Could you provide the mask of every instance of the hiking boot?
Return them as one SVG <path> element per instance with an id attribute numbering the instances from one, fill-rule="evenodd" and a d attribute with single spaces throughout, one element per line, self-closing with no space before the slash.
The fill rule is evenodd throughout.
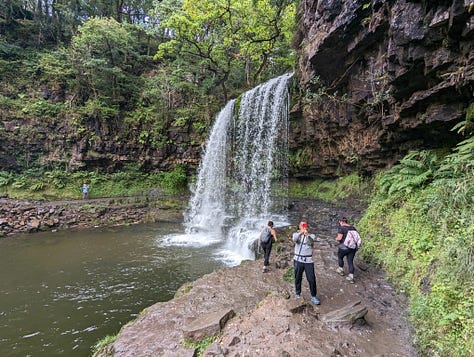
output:
<path id="1" fill-rule="evenodd" d="M 262 272 L 265 273 L 269 270 L 268 269 L 267 266 L 264 266 Z"/>
<path id="2" fill-rule="evenodd" d="M 301 295 L 300 294 L 296 294 L 295 297 L 296 299 L 300 299 L 301 297 Z"/>
<path id="3" fill-rule="evenodd" d="M 312 303 L 314 303 L 316 305 L 320 305 L 320 303 L 319 299 L 315 296 L 314 295 L 311 299 Z"/>
<path id="4" fill-rule="evenodd" d="M 354 283 L 354 276 L 353 274 L 349 274 L 346 278 L 346 280 L 347 280 L 352 283 Z"/>
<path id="5" fill-rule="evenodd" d="M 336 270 L 336 271 L 339 275 L 344 276 L 344 269 L 342 267 L 338 267 Z"/>

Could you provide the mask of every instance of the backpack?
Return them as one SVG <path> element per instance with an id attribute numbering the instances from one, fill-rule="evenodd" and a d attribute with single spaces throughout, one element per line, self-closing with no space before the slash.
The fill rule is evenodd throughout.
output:
<path id="1" fill-rule="evenodd" d="M 263 232 L 262 230 L 261 237 L 261 241 L 262 243 L 266 243 L 269 242 L 272 237 L 271 230 L 271 229 L 267 227 Z"/>
<path id="2" fill-rule="evenodd" d="M 353 249 L 357 249 L 361 247 L 362 243 L 361 237 L 360 236 L 358 232 L 354 229 L 352 230 L 348 230 L 346 237 L 344 241 L 344 245 L 349 248 Z"/>

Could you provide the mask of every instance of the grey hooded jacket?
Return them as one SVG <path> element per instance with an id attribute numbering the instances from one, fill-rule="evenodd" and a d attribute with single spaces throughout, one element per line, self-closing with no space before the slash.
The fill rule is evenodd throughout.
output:
<path id="1" fill-rule="evenodd" d="M 298 231 L 293 234 L 292 239 L 295 243 L 295 248 L 294 252 L 295 252 L 294 260 L 299 262 L 306 263 L 313 263 L 313 259 L 312 254 L 313 246 L 316 238 L 314 234 L 305 235 L 301 232 Z"/>

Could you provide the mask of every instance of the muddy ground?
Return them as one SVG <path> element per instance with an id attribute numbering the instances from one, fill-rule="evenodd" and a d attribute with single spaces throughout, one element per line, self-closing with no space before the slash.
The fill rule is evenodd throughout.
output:
<path id="1" fill-rule="evenodd" d="M 387 282 L 382 272 L 356 258 L 355 283 L 351 283 L 334 271 L 337 266 L 336 247 L 334 240 L 337 230 L 337 217 L 344 215 L 354 220 L 360 217 L 363 208 L 344 208 L 308 200 L 294 200 L 291 204 L 290 220 L 295 226 L 301 218 L 309 221 L 312 230 L 317 236 L 317 243 L 314 251 L 318 293 L 322 305 L 316 306 L 310 302 L 309 288 L 304 277 L 302 299 L 295 299 L 291 271 L 293 245 L 286 237 L 294 227 L 276 227 L 281 240 L 274 247 L 271 259 L 271 270 L 262 274 L 262 259 L 244 262 L 239 266 L 216 271 L 193 282 L 191 290 L 184 289 L 171 301 L 158 303 L 148 308 L 134 321 L 124 326 L 115 341 L 97 354 L 97 356 L 196 356 L 197 350 L 184 342 L 189 335 L 190 327 L 205 317 L 215 313 L 233 317 L 226 321 L 222 318 L 217 339 L 203 351 L 203 356 L 230 356 L 234 357 L 255 356 L 317 356 L 326 357 L 351 356 L 374 357 L 417 356 L 410 327 L 406 320 L 406 302 L 403 296 L 397 294 Z M 352 323 L 341 321 L 326 321 L 330 313 L 360 301 L 359 305 L 368 308 L 365 317 Z"/>

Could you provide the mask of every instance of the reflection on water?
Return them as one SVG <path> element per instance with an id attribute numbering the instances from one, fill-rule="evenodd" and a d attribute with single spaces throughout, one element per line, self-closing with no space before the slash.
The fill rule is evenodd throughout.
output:
<path id="1" fill-rule="evenodd" d="M 211 257 L 218 246 L 170 246 L 162 242 L 166 235 L 179 233 L 181 226 L 167 223 L 113 229 L 62 233 L 42 233 L 20 237 L 0 239 L 0 356 L 88 356 L 94 343 L 103 336 L 116 334 L 124 324 L 135 318 L 140 311 L 156 302 L 169 300 L 184 282 L 193 280 L 223 265 Z"/>

